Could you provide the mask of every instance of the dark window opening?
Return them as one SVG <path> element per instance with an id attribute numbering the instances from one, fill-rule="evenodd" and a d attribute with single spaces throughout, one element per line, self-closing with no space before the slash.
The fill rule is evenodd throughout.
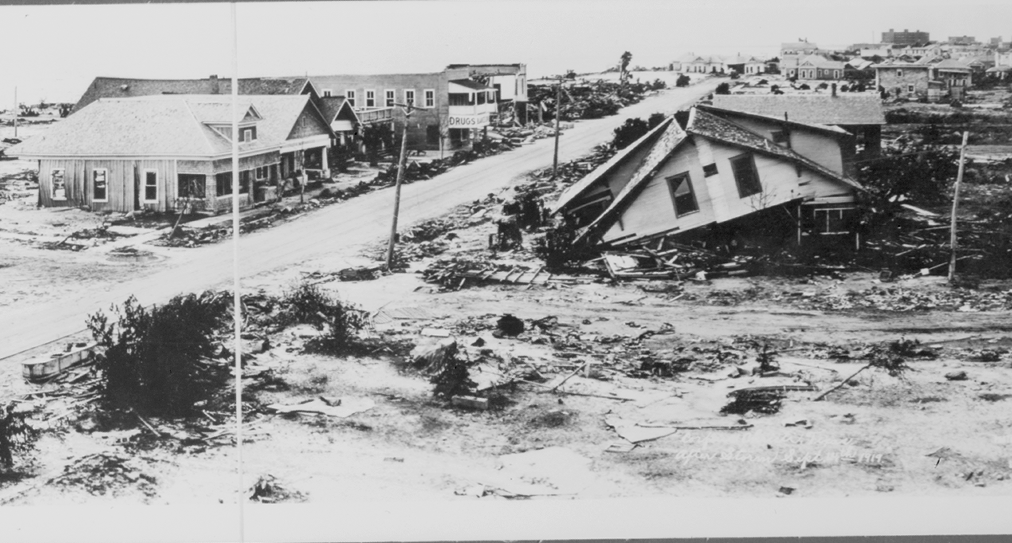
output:
<path id="1" fill-rule="evenodd" d="M 681 174 L 668 179 L 670 189 L 672 193 L 672 198 L 675 206 L 676 218 L 699 211 L 698 203 L 694 194 L 690 178 L 688 174 Z"/>
<path id="2" fill-rule="evenodd" d="M 216 190 L 216 196 L 224 196 L 232 194 L 232 176 L 231 172 L 225 172 L 223 173 L 215 174 Z"/>
<path id="3" fill-rule="evenodd" d="M 789 138 L 787 133 L 783 130 L 775 130 L 771 132 L 771 138 L 773 142 L 779 145 L 785 145 L 789 143 Z"/>
<path id="4" fill-rule="evenodd" d="M 709 177 L 717 174 L 718 172 L 717 166 L 714 162 L 703 166 L 704 177 Z"/>
<path id="5" fill-rule="evenodd" d="M 51 197 L 55 200 L 66 200 L 65 169 L 53 169 L 51 172 Z"/>
<path id="6" fill-rule="evenodd" d="M 99 170 L 93 170 L 93 200 L 98 201 L 106 201 L 108 196 L 107 189 L 107 171 L 103 169 Z"/>
<path id="7" fill-rule="evenodd" d="M 733 175 L 735 179 L 740 198 L 745 198 L 762 192 L 762 188 L 756 168 L 754 158 L 751 154 L 748 154 L 730 159 Z"/>
<path id="8" fill-rule="evenodd" d="M 186 198 L 205 199 L 206 185 L 204 175 L 190 174 L 178 174 L 177 181 L 177 194 L 179 198 Z"/>
<path id="9" fill-rule="evenodd" d="M 158 187 L 157 172 L 153 171 L 145 171 L 144 196 L 145 201 L 157 201 L 158 197 Z"/>

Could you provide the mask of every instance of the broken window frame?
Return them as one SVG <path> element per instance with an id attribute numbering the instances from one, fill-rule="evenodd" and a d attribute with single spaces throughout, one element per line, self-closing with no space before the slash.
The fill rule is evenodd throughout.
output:
<path id="1" fill-rule="evenodd" d="M 159 195 L 159 186 L 158 171 L 155 169 L 144 169 L 142 172 L 142 179 L 141 190 L 143 191 L 142 196 L 142 203 L 157 203 Z M 154 184 L 149 184 L 150 179 L 148 174 L 154 174 Z M 149 198 L 149 189 L 154 189 L 154 198 Z"/>
<path id="2" fill-rule="evenodd" d="M 395 103 L 395 97 L 396 91 L 393 89 L 386 89 L 384 92 L 384 101 L 385 107 L 393 107 Z"/>
<path id="3" fill-rule="evenodd" d="M 347 89 L 345 95 L 346 100 L 353 109 L 356 105 L 356 91 L 351 89 Z"/>
<path id="4" fill-rule="evenodd" d="M 758 172 L 753 153 L 745 153 L 729 158 L 733 177 L 734 177 L 740 199 L 747 198 L 763 192 L 762 184 Z M 746 167 L 751 178 L 743 178 L 739 175 L 741 172 L 739 165 L 747 161 Z M 755 186 L 749 186 L 752 182 Z"/>
<path id="5" fill-rule="evenodd" d="M 405 104 L 414 105 L 416 98 L 416 89 L 404 89 L 404 96 Z"/>
<path id="6" fill-rule="evenodd" d="M 855 211 L 854 207 L 831 207 L 829 208 L 816 208 L 812 210 L 813 215 L 814 231 L 817 235 L 849 235 L 851 230 L 848 224 L 852 219 L 852 216 Z M 836 220 L 837 229 L 833 230 L 833 224 L 831 214 L 834 212 L 839 214 Z M 851 217 L 847 216 L 850 211 Z"/>
<path id="7" fill-rule="evenodd" d="M 671 197 L 676 218 L 681 218 L 688 215 L 699 212 L 700 210 L 689 172 L 683 172 L 666 178 Z M 680 197 L 677 192 L 679 188 L 684 183 L 688 189 L 688 195 L 681 195 L 682 203 L 691 203 L 692 209 L 684 210 L 680 209 L 679 200 Z M 684 196 L 689 196 L 687 201 Z"/>
<path id="8" fill-rule="evenodd" d="M 435 103 L 435 89 L 424 89 L 423 93 L 424 97 L 424 107 L 429 108 L 434 107 Z"/>
<path id="9" fill-rule="evenodd" d="M 108 202 L 108 170 L 105 168 L 93 168 L 91 177 L 92 183 L 92 202 Z M 98 172 L 102 172 L 101 179 L 101 197 L 99 197 L 99 177 Z"/>
<path id="10" fill-rule="evenodd" d="M 206 197 L 206 175 L 202 174 L 197 174 L 179 173 L 177 176 L 177 198 L 180 199 L 204 200 Z M 190 194 L 190 188 L 194 189 L 194 194 Z"/>
<path id="11" fill-rule="evenodd" d="M 50 182 L 50 196 L 52 200 L 56 200 L 63 201 L 67 199 L 66 192 L 66 172 L 65 168 L 56 168 L 51 169 Z M 59 179 L 59 183 L 57 183 L 57 179 Z"/>

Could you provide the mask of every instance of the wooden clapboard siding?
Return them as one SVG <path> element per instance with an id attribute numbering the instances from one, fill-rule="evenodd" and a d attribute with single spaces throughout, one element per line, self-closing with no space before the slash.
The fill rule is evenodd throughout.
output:
<path id="1" fill-rule="evenodd" d="M 801 179 L 794 163 L 785 160 L 777 159 L 717 142 L 711 142 L 715 161 L 720 172 L 721 181 L 725 194 L 725 202 L 728 207 L 729 215 L 728 220 L 804 197 L 813 195 L 811 188 L 801 187 L 799 183 L 812 178 L 803 168 Z M 762 193 L 744 198 L 740 197 L 729 159 L 750 153 L 754 158 L 759 179 L 763 189 Z"/>
<path id="2" fill-rule="evenodd" d="M 791 148 L 800 155 L 830 170 L 841 174 L 845 173 L 843 155 L 840 143 L 836 138 L 812 132 L 795 129 L 791 131 L 790 136 Z"/>
<path id="3" fill-rule="evenodd" d="M 838 138 L 827 133 L 793 125 L 786 128 L 789 134 L 790 148 L 802 156 L 811 160 L 837 173 L 844 173 L 843 147 L 847 145 L 845 141 L 854 139 L 841 134 Z M 734 116 L 734 122 L 768 139 L 773 140 L 772 132 L 784 129 L 784 124 L 772 119 L 768 120 L 742 116 Z"/>
<path id="4" fill-rule="evenodd" d="M 136 167 L 138 186 L 141 191 L 139 195 L 139 203 L 142 208 L 162 212 L 173 210 L 178 190 L 175 160 L 138 160 L 133 162 Z M 157 200 L 153 203 L 144 201 L 145 170 L 153 170 L 157 173 L 158 189 Z"/>
<path id="5" fill-rule="evenodd" d="M 691 142 L 686 142 L 663 164 L 655 175 L 645 185 L 639 194 L 625 210 L 621 212 L 620 219 L 613 224 L 601 239 L 606 242 L 631 235 L 637 238 L 675 229 L 688 230 L 714 222 L 713 207 L 695 145 Z M 672 192 L 668 186 L 668 178 L 688 172 L 700 211 L 676 217 Z"/>
<path id="6" fill-rule="evenodd" d="M 175 164 L 173 160 L 126 160 L 44 159 L 40 161 L 40 182 L 41 202 L 43 206 L 79 206 L 86 205 L 95 211 L 110 211 L 127 212 L 135 210 L 135 182 L 140 182 L 143 169 L 150 169 L 158 172 L 159 184 L 159 197 L 156 203 L 140 202 L 141 207 L 161 211 L 171 210 L 170 201 L 175 198 Z M 92 184 L 92 172 L 96 169 L 107 169 L 107 202 L 95 201 Z M 67 197 L 65 201 L 53 200 L 51 191 L 52 169 L 64 169 Z"/>

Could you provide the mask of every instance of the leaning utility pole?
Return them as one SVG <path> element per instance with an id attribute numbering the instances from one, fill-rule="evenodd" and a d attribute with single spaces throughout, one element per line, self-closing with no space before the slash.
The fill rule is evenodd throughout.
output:
<path id="1" fill-rule="evenodd" d="M 963 177 L 965 160 L 965 154 L 968 138 L 968 132 L 964 131 L 961 146 L 957 177 L 954 189 L 951 223 L 950 240 L 951 254 L 948 273 L 948 281 L 953 282 L 955 275 L 955 269 L 957 258 L 957 216 L 959 193 L 961 182 Z"/>
<path id="2" fill-rule="evenodd" d="M 392 271 L 392 267 L 396 240 L 401 190 L 401 186 L 404 174 L 406 159 L 406 149 L 407 131 L 411 113 L 415 108 L 411 102 L 406 105 L 394 104 L 405 109 L 405 119 L 403 131 L 399 161 L 395 185 L 395 198 L 392 223 L 386 258 L 386 271 Z"/>
<path id="3" fill-rule="evenodd" d="M 553 164 L 552 179 L 555 179 L 557 174 L 559 147 L 560 122 L 561 110 L 561 93 L 562 79 L 560 76 L 557 89 L 555 119 L 555 132 L 554 155 Z"/>

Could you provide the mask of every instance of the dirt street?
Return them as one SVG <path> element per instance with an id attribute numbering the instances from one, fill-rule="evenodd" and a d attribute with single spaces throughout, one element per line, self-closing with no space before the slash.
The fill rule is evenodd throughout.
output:
<path id="1" fill-rule="evenodd" d="M 55 288 L 59 295 L 22 300 L 0 309 L 0 327 L 5 341 L 0 342 L 0 358 L 82 329 L 87 313 L 121 302 L 133 293 L 143 303 L 163 302 L 175 294 L 200 290 L 229 283 L 232 270 L 232 243 L 226 243 L 203 248 L 160 252 L 168 257 L 154 264 L 118 267 L 96 277 L 93 258 L 68 258 L 66 262 L 37 261 L 27 255 L 0 260 L 0 283 L 9 274 L 35 278 L 53 276 L 74 285 L 76 275 L 84 279 L 76 288 Z M 359 252 L 361 245 L 379 240 L 388 233 L 393 191 L 383 189 L 325 209 L 279 227 L 245 236 L 241 243 L 241 270 L 247 278 L 279 267 L 308 266 L 307 261 L 323 257 L 329 260 L 351 257 Z M 545 139 L 501 155 L 487 158 L 457 168 L 430 181 L 404 186 L 400 222 L 402 226 L 437 216 L 462 203 L 477 200 L 504 187 L 526 172 L 552 164 L 553 140 Z M 669 89 L 623 109 L 615 116 L 579 122 L 560 138 L 560 161 L 575 159 L 609 138 L 613 129 L 632 117 L 646 117 L 655 112 L 671 112 L 713 90 L 720 81 L 710 79 L 688 88 Z"/>

